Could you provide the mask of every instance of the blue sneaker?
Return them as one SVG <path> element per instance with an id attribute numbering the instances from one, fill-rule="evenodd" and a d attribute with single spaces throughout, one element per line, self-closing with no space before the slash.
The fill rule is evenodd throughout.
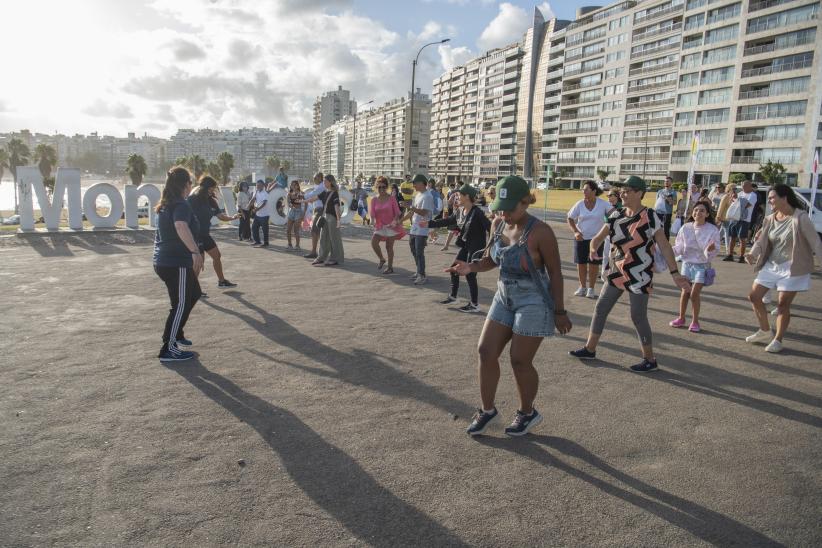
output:
<path id="1" fill-rule="evenodd" d="M 477 409 L 477 411 L 473 417 L 473 419 L 466 432 L 472 436 L 476 436 L 482 434 L 488 425 L 498 414 L 498 413 L 495 407 L 492 413 L 486 413 L 481 409 Z"/>
<path id="2" fill-rule="evenodd" d="M 170 346 L 159 354 L 159 360 L 164 363 L 169 362 L 177 362 L 190 360 L 196 356 L 191 352 L 180 350 L 174 346 Z"/>
<path id="3" fill-rule="evenodd" d="M 635 372 L 650 372 L 658 370 L 658 365 L 656 360 L 652 361 L 644 358 L 642 362 L 631 366 L 630 369 Z"/>
<path id="4" fill-rule="evenodd" d="M 182 337 L 177 339 L 176 342 L 179 345 L 188 346 L 192 346 L 192 341 L 187 339 L 187 338 Z"/>
<path id="5" fill-rule="evenodd" d="M 519 410 L 518 410 L 510 426 L 505 429 L 505 434 L 512 436 L 523 436 L 529 432 L 534 427 L 541 423 L 543 419 L 542 415 L 535 409 L 528 416 Z"/>
<path id="6" fill-rule="evenodd" d="M 581 349 L 577 350 L 569 351 L 569 355 L 581 359 L 596 359 L 596 351 L 592 352 L 588 350 L 584 345 Z"/>

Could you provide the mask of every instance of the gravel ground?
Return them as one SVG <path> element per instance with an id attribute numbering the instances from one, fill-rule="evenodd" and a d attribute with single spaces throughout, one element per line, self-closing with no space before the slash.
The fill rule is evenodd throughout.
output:
<path id="1" fill-rule="evenodd" d="M 595 362 L 581 363 L 566 356 L 584 340 L 594 301 L 570 296 L 576 277 L 566 228 L 554 224 L 561 239 L 568 308 L 575 326 L 570 335 L 545 340 L 535 360 L 542 380 L 536 406 L 546 417 L 536 434 L 508 440 L 501 431 L 518 406 L 512 376 L 505 357 L 497 404 L 503 415 L 486 436 L 472 440 L 463 432 L 478 401 L 474 353 L 483 318 L 438 304 L 449 284 L 441 270 L 453 255 L 428 247 L 430 284 L 416 288 L 407 281 L 412 261 L 405 242 L 398 243 L 397 275 L 380 277 L 363 228 L 345 227 L 346 265 L 338 269 L 309 267 L 305 259 L 285 252 L 281 230 L 275 231 L 272 249 L 258 250 L 233 240 L 233 230 L 216 230 L 228 277 L 240 286 L 221 292 L 209 264 L 201 281 L 210 296 L 195 307 L 187 331 L 199 358 L 191 363 L 164 367 L 155 358 L 168 305 L 164 286 L 151 270 L 151 232 L 97 232 L 0 236 L 0 354 L 0 382 L 6 389 L 0 403 L 0 546 L 208 546 L 212 545 L 345 546 L 629 546 L 758 545 L 819 546 L 822 542 L 819 509 L 822 505 L 822 359 L 822 279 L 814 274 L 812 291 L 797 298 L 785 352 L 774 356 L 741 340 L 755 328 L 746 296 L 753 274 L 749 266 L 717 262 L 718 282 L 705 292 L 701 334 L 668 328 L 678 295 L 667 275 L 661 276 L 649 308 L 661 370 L 643 377 L 626 369 L 637 360 L 637 344 L 624 301 L 614 308 Z M 486 309 L 495 288 L 496 273 L 480 274 L 481 303 Z"/>

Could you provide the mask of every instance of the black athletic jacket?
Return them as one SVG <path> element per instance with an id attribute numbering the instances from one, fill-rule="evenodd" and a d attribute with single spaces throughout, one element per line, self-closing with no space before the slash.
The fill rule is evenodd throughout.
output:
<path id="1" fill-rule="evenodd" d="M 480 208 L 474 205 L 465 217 L 462 224 L 458 224 L 458 220 L 456 214 L 437 220 L 432 220 L 428 222 L 428 227 L 433 228 L 446 227 L 450 229 L 459 229 L 460 231 L 457 241 L 457 246 L 466 248 L 469 253 L 472 253 L 484 249 L 487 243 L 487 236 L 491 226 L 491 222 Z"/>

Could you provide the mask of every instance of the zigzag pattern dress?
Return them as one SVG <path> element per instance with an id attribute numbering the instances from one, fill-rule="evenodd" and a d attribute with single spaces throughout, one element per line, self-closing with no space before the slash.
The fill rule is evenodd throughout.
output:
<path id="1" fill-rule="evenodd" d="M 661 221 L 656 212 L 648 208 L 644 208 L 632 216 L 627 216 L 624 209 L 612 212 L 607 219 L 610 229 L 610 238 L 611 244 L 608 265 L 606 270 L 607 282 L 621 290 L 627 290 L 635 294 L 650 293 L 652 288 L 654 256 L 654 235 L 661 227 Z"/>

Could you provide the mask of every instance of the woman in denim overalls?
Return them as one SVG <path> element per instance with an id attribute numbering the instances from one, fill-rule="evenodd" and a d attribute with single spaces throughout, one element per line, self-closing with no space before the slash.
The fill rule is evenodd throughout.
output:
<path id="1" fill-rule="evenodd" d="M 527 182 L 520 177 L 508 176 L 499 181 L 496 188 L 496 198 L 490 208 L 501 213 L 492 226 L 493 239 L 487 255 L 483 259 L 467 263 L 459 261 L 447 271 L 461 275 L 491 270 L 499 265 L 500 273 L 497 291 L 488 314 L 478 345 L 480 388 L 482 403 L 466 432 L 471 435 L 479 435 L 498 414 L 494 401 L 500 374 L 499 357 L 510 340 L 510 358 L 520 397 L 520 406 L 511 425 L 504 430 L 509 436 L 522 436 L 542 421 L 542 417 L 533 406 L 538 388 L 539 377 L 533 365 L 533 359 L 544 337 L 553 335 L 555 327 L 561 335 L 570 332 L 571 323 L 564 308 L 563 284 L 557 242 L 552 229 L 527 213 L 528 206 L 535 201 Z"/>

